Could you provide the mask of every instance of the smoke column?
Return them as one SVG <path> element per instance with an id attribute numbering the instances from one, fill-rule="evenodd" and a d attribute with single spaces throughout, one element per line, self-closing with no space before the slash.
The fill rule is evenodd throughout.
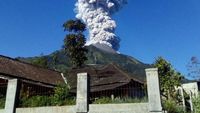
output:
<path id="1" fill-rule="evenodd" d="M 121 9 L 123 5 L 127 3 L 127 0 L 78 0 L 75 6 L 76 6 L 76 9 L 75 9 L 77 13 L 76 17 L 79 19 L 82 19 L 86 24 L 89 30 L 89 34 L 90 36 L 88 41 L 87 44 L 88 45 L 100 43 L 101 44 L 107 45 L 113 49 L 117 51 L 119 48 L 119 46 L 120 38 L 115 35 L 115 31 L 116 25 L 115 21 L 111 19 L 111 15 L 112 15 L 117 12 Z"/>

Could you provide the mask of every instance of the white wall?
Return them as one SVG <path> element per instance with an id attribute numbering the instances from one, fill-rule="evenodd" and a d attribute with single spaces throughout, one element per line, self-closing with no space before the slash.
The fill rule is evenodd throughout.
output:
<path id="1" fill-rule="evenodd" d="M 90 109 L 89 113 L 148 113 L 148 103 L 132 103 L 130 104 L 91 104 L 89 108 Z M 16 109 L 16 113 L 76 113 L 76 111 L 75 106 L 58 106 L 56 107 L 44 107 L 28 108 L 18 108 Z"/>
<path id="2" fill-rule="evenodd" d="M 0 109 L 0 113 L 4 113 L 4 110 L 2 109 Z"/>
<path id="3" fill-rule="evenodd" d="M 132 103 L 130 104 L 98 104 L 100 105 L 96 104 L 96 105 L 94 104 L 90 105 L 90 109 L 89 113 L 148 113 L 148 103 Z"/>
<path id="4" fill-rule="evenodd" d="M 197 96 L 198 94 L 198 86 L 197 82 L 191 82 L 193 83 L 188 83 L 182 84 L 183 89 L 189 94 L 191 91 L 192 95 L 193 96 Z"/>
<path id="5" fill-rule="evenodd" d="M 28 108 L 18 108 L 16 109 L 16 113 L 76 113 L 75 110 L 75 106 L 55 106 L 53 107 L 42 107 Z"/>

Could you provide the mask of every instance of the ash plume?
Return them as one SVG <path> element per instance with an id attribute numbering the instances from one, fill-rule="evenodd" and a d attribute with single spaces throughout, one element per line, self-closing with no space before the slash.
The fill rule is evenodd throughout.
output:
<path id="1" fill-rule="evenodd" d="M 99 43 L 100 44 L 107 45 L 113 49 L 117 51 L 118 50 L 120 45 L 119 46 L 120 39 L 119 37 L 115 35 L 116 22 L 110 16 L 117 12 L 121 9 L 123 5 L 127 3 L 127 0 L 78 0 L 76 4 L 75 3 L 77 15 L 76 16 L 78 19 L 82 19 L 86 24 L 89 30 L 89 39 L 87 43 L 87 45 L 95 44 Z"/>

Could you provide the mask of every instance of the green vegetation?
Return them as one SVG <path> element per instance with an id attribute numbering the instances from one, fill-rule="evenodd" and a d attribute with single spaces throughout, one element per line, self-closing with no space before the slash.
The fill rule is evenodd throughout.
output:
<path id="1" fill-rule="evenodd" d="M 20 99 L 20 105 L 18 106 L 23 107 L 33 107 L 50 106 L 54 106 L 71 105 L 75 105 L 75 97 L 70 96 L 68 90 L 68 88 L 64 85 L 58 85 L 54 90 L 54 94 L 49 96 L 38 96 L 40 95 L 36 96 L 26 97 L 25 96 Z"/>
<path id="2" fill-rule="evenodd" d="M 62 105 L 67 104 L 67 98 L 70 99 L 72 98 L 68 98 L 69 96 L 69 91 L 66 85 L 59 85 L 59 86 L 55 88 L 54 94 L 51 98 L 52 102 L 52 104 L 58 106 Z"/>
<path id="3" fill-rule="evenodd" d="M 42 57 L 38 57 L 31 62 L 33 65 L 38 65 L 36 66 L 47 68 L 48 66 L 48 58 L 45 56 L 40 56 Z"/>
<path id="4" fill-rule="evenodd" d="M 47 106 L 51 105 L 51 102 L 49 97 L 47 96 L 34 96 L 27 98 L 25 97 L 20 100 L 20 107 L 36 107 L 43 106 Z"/>
<path id="5" fill-rule="evenodd" d="M 54 96 L 33 96 L 29 98 L 22 98 L 20 101 L 20 105 L 18 106 L 23 107 L 34 107 L 49 106 L 56 106 L 71 105 L 75 105 L 75 98 L 66 98 L 62 100 L 58 100 L 60 101 L 56 100 L 55 102 Z"/>
<path id="6" fill-rule="evenodd" d="M 98 99 L 93 102 L 93 104 L 114 104 L 129 103 L 140 103 L 147 102 L 147 100 L 148 102 L 147 97 L 141 98 L 116 98 L 112 99 L 109 97 L 102 97 Z"/>
<path id="7" fill-rule="evenodd" d="M 142 80 L 145 80 L 145 73 L 144 69 L 150 67 L 150 65 L 146 64 L 143 63 L 132 57 L 126 55 L 120 54 L 109 53 L 101 50 L 91 45 L 86 47 L 88 50 L 87 56 L 88 60 L 84 63 L 87 64 L 94 64 L 105 65 L 110 63 L 114 63 L 118 65 L 121 69 L 127 72 L 132 76 Z M 66 71 L 72 67 L 72 62 L 71 64 L 70 60 L 68 56 L 67 57 L 63 49 L 53 52 L 52 54 L 45 56 L 48 60 L 48 68 L 57 70 L 58 71 L 65 73 Z M 39 57 L 33 57 L 25 58 L 19 57 L 18 60 L 24 61 L 30 63 Z"/>
<path id="8" fill-rule="evenodd" d="M 200 91 L 199 94 L 197 97 L 193 98 L 193 104 L 195 112 L 196 113 L 200 113 Z"/>
<path id="9" fill-rule="evenodd" d="M 181 85 L 181 83 L 182 77 L 180 73 L 175 71 L 170 63 L 163 58 L 162 57 L 158 57 L 155 62 L 154 65 L 154 66 L 158 68 L 158 71 L 161 88 L 161 95 L 167 100 L 177 100 L 178 102 L 177 94 L 175 88 L 176 87 Z"/>
<path id="10" fill-rule="evenodd" d="M 183 77 L 182 77 L 180 73 L 175 71 L 175 70 L 170 63 L 163 58 L 162 57 L 158 57 L 155 62 L 154 65 L 154 66 L 158 68 L 158 71 L 160 83 L 161 95 L 163 104 L 163 108 L 169 112 L 167 113 L 182 113 L 183 111 L 183 107 L 182 109 L 179 105 L 181 101 L 181 97 L 176 90 L 175 87 L 177 87 L 181 85 L 181 81 Z"/>
<path id="11" fill-rule="evenodd" d="M 66 36 L 64 40 L 64 50 L 67 55 L 71 60 L 70 60 L 75 67 L 81 67 L 87 59 L 86 55 L 87 51 L 87 50 L 85 46 L 86 40 L 84 35 L 83 34 L 83 30 L 84 32 L 86 27 L 84 23 L 83 23 L 79 20 L 70 20 L 66 22 L 63 26 L 65 31 L 69 31 L 71 33 L 67 35 Z"/>
<path id="12" fill-rule="evenodd" d="M 184 110 L 183 106 L 179 105 L 173 100 L 166 100 L 165 102 L 164 100 L 163 106 L 165 110 L 167 110 L 168 113 L 185 113 Z"/>
<path id="13" fill-rule="evenodd" d="M 4 109 L 5 105 L 5 100 L 6 98 L 5 97 L 1 97 L 0 100 L 0 109 Z"/>

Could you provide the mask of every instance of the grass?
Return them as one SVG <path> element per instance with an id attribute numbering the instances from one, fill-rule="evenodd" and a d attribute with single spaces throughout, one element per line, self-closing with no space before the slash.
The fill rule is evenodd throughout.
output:
<path id="1" fill-rule="evenodd" d="M 108 97 L 103 97 L 98 99 L 97 99 L 92 103 L 95 104 L 114 104 L 129 103 L 142 103 L 147 102 L 148 98 L 147 100 L 147 97 L 141 98 L 116 98 L 112 99 Z"/>
<path id="2" fill-rule="evenodd" d="M 34 97 L 26 98 L 22 98 L 20 101 L 20 105 L 18 106 L 23 107 L 35 107 L 50 106 L 56 106 L 71 105 L 75 105 L 75 98 L 70 98 L 60 99 L 58 100 L 51 96 L 32 96 Z"/>
<path id="3" fill-rule="evenodd" d="M 0 109 L 4 109 L 5 105 L 5 98 L 0 98 Z"/>
<path id="4" fill-rule="evenodd" d="M 200 113 L 200 91 L 199 94 L 197 97 L 193 98 L 193 103 L 194 109 L 196 113 Z"/>

